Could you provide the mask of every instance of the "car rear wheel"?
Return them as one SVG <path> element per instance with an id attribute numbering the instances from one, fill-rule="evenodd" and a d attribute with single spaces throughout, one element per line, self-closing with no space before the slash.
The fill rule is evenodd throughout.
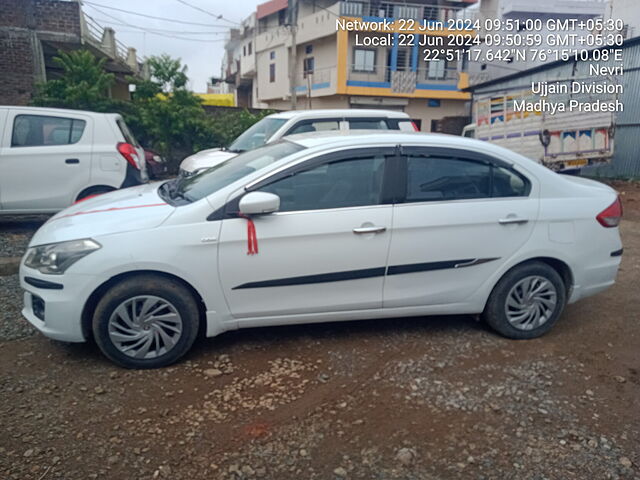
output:
<path id="1" fill-rule="evenodd" d="M 156 368 L 168 365 L 178 360 L 190 349 L 197 335 L 199 322 L 199 311 L 197 303 L 190 291 L 177 281 L 153 275 L 139 275 L 127 279 L 113 286 L 103 297 L 96 307 L 93 320 L 93 331 L 96 342 L 103 353 L 112 361 L 126 368 Z"/>
<path id="2" fill-rule="evenodd" d="M 555 269 L 543 262 L 530 262 L 518 266 L 507 272 L 494 288 L 487 303 L 483 316 L 486 322 L 495 330 L 506 337 L 516 339 L 532 339 L 545 334 L 554 326 L 563 310 L 566 302 L 566 287 L 562 279 Z"/>

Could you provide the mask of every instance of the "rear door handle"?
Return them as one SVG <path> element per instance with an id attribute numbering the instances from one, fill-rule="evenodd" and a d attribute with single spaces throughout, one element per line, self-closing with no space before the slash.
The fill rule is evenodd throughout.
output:
<path id="1" fill-rule="evenodd" d="M 529 220 L 525 218 L 515 217 L 508 216 L 507 218 L 503 218 L 498 220 L 499 223 L 503 225 L 512 224 L 526 224 Z"/>
<path id="2" fill-rule="evenodd" d="M 75 158 L 68 158 L 70 159 L 66 159 L 65 162 L 67 164 L 78 164 L 80 163 L 79 159 Z"/>
<path id="3" fill-rule="evenodd" d="M 385 231 L 386 231 L 386 227 L 382 226 L 373 226 L 369 227 L 364 227 L 354 228 L 353 231 L 356 234 L 362 234 L 381 233 Z"/>

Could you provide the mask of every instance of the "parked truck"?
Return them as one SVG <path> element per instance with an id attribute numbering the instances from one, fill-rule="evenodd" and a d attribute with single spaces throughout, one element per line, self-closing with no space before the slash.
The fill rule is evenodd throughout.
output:
<path id="1" fill-rule="evenodd" d="M 531 89 L 525 90 L 504 90 L 480 96 L 474 97 L 473 108 L 473 123 L 466 126 L 463 130 L 463 136 L 491 142 L 512 150 L 537 161 L 556 171 L 575 170 L 588 165 L 609 162 L 612 158 L 614 150 L 615 114 L 610 112 L 592 112 L 570 111 L 550 113 L 541 109 L 534 111 L 521 111 L 522 101 L 534 103 L 540 101 L 540 97 L 533 95 Z M 548 101 L 568 103 L 575 95 L 568 94 L 560 97 L 550 97 Z M 603 101 L 611 101 L 610 97 L 597 99 Z M 594 100 L 582 97 L 581 101 Z"/>

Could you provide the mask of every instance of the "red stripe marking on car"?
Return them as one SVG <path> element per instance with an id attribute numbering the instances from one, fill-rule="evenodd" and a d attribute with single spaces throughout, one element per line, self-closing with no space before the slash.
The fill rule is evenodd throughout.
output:
<path id="1" fill-rule="evenodd" d="M 123 210 L 139 208 L 152 207 L 168 205 L 165 203 L 158 203 L 156 204 L 138 205 L 134 206 L 120 207 L 114 207 L 106 209 L 97 210 L 83 211 L 78 212 L 61 216 L 51 220 L 56 220 L 68 217 L 97 213 L 109 212 Z"/>

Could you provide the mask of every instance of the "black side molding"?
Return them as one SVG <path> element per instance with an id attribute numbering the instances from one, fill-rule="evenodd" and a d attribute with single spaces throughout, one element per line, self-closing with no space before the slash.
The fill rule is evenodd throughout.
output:
<path id="1" fill-rule="evenodd" d="M 621 249 L 611 252 L 610 256 L 613 257 L 615 257 L 622 256 L 624 248 L 623 250 L 621 247 Z"/>
<path id="2" fill-rule="evenodd" d="M 38 288 L 44 289 L 63 290 L 63 285 L 61 284 L 26 276 L 24 279 L 26 283 Z"/>
<path id="3" fill-rule="evenodd" d="M 238 289 L 257 288 L 284 286 L 302 285 L 322 283 L 380 277 L 385 275 L 385 267 L 373 268 L 311 275 L 285 278 L 246 283 L 232 288 L 234 290 Z"/>
<path id="4" fill-rule="evenodd" d="M 341 281 L 380 277 L 387 275 L 396 275 L 430 271 L 448 269 L 455 269 L 469 267 L 497 260 L 499 257 L 492 258 L 470 259 L 464 259 L 414 264 L 410 264 L 390 266 L 388 268 L 380 267 L 356 270 L 326 273 L 302 276 L 259 281 L 246 283 L 233 287 L 232 290 L 255 288 L 259 288 L 326 283 Z"/>

